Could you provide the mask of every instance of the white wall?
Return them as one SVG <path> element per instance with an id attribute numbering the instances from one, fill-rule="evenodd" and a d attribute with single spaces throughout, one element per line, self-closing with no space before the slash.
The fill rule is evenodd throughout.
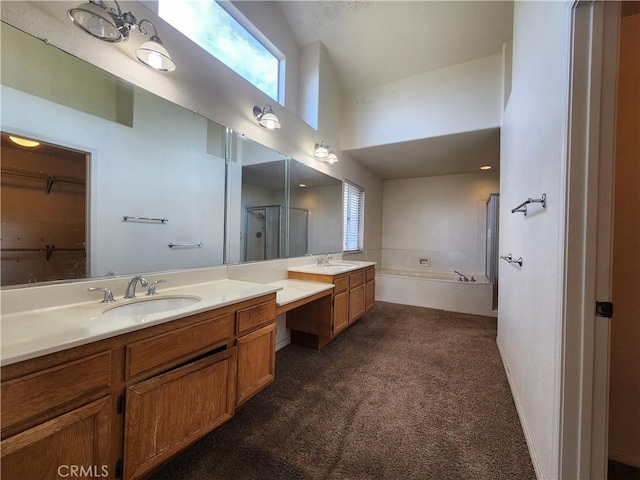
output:
<path id="1" fill-rule="evenodd" d="M 352 149 L 380 145 L 498 127 L 501 119 L 503 72 L 503 54 L 494 55 L 366 89 L 349 95 L 344 99 L 342 149 Z"/>
<path id="2" fill-rule="evenodd" d="M 453 175 L 394 180 L 388 180 L 383 183 L 383 213 L 382 268 L 419 271 L 452 273 L 455 269 L 472 275 L 484 274 L 485 249 L 486 201 L 489 195 L 499 191 L 499 172 L 480 172 L 472 174 Z M 426 267 L 419 265 L 419 258 L 430 257 L 431 267 Z"/>
<path id="3" fill-rule="evenodd" d="M 567 2 L 515 2 L 512 89 L 501 127 L 501 166 L 500 253 L 524 258 L 523 268 L 500 262 L 498 342 L 538 477 L 550 479 L 560 478 L 559 459 L 562 353 L 565 195 L 567 133 L 569 42 L 571 11 Z M 538 197 L 545 192 L 548 200 L 546 209 L 534 204 L 526 217 L 509 211 L 528 197 Z"/>
<path id="4" fill-rule="evenodd" d="M 303 189 L 292 186 L 291 193 L 291 207 L 301 208 L 309 211 L 308 224 L 308 252 L 312 254 L 319 254 L 327 252 L 341 252 L 342 226 L 342 215 L 336 215 L 336 212 L 342 212 L 342 184 L 337 185 Z"/>

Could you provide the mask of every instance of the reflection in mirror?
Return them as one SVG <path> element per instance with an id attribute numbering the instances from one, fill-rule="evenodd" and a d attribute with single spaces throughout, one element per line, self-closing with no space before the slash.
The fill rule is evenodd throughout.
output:
<path id="1" fill-rule="evenodd" d="M 78 209 L 87 208 L 88 236 L 79 230 L 69 239 L 70 244 L 86 242 L 86 270 L 88 277 L 218 265 L 223 263 L 225 166 L 225 128 L 113 76 L 96 67 L 4 24 L 1 29 L 2 61 L 1 65 L 2 131 L 87 153 L 89 179 L 85 198 L 77 199 Z M 36 281 L 44 280 L 28 262 L 20 262 L 20 278 Z M 54 229 L 61 228 L 69 217 L 66 210 L 48 216 Z M 68 247 L 66 240 L 49 240 L 43 236 L 39 243 Z M 32 222 L 25 230 L 41 228 Z M 54 252 L 49 260 L 63 257 Z M 60 274 L 56 279 L 69 278 Z"/>
<path id="2" fill-rule="evenodd" d="M 229 221 L 231 236 L 229 243 L 229 263 L 276 259 L 286 257 L 286 184 L 285 179 L 286 159 L 283 154 L 259 144 L 243 136 L 233 133 L 231 138 L 230 161 L 228 166 L 229 210 Z"/>
<path id="3" fill-rule="evenodd" d="M 85 278 L 86 274 L 86 183 L 87 159 L 84 153 L 2 133 L 0 155 L 2 161 L 0 178 L 1 184 L 0 215 L 2 219 L 0 234 L 2 240 L 0 272 L 2 286 L 65 279 Z"/>
<path id="4" fill-rule="evenodd" d="M 342 227 L 342 181 L 314 169 L 295 160 L 291 160 L 289 172 L 290 200 L 289 225 L 289 257 L 295 257 L 310 254 L 327 254 L 341 251 Z"/>

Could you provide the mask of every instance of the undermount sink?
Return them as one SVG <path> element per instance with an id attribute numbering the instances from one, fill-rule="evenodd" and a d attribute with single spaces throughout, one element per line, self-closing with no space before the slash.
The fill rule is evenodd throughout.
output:
<path id="1" fill-rule="evenodd" d="M 136 300 L 130 302 L 122 305 L 117 305 L 107 309 L 102 313 L 108 315 L 123 316 L 146 315 L 164 312 L 187 307 L 199 302 L 202 298 L 194 296 L 165 296 L 161 297 L 153 297 Z"/>

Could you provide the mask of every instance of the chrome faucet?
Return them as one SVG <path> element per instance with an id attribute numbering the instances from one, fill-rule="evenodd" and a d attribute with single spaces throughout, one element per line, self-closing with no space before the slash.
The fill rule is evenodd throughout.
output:
<path id="1" fill-rule="evenodd" d="M 130 281 L 126 289 L 126 292 L 124 298 L 134 298 L 136 290 L 138 280 L 142 286 L 145 287 L 148 285 L 148 281 L 141 275 L 135 275 Z"/>
<path id="2" fill-rule="evenodd" d="M 331 254 L 327 255 L 322 255 L 319 259 L 315 260 L 317 261 L 317 265 L 328 265 L 330 260 L 334 259 L 333 258 Z"/>

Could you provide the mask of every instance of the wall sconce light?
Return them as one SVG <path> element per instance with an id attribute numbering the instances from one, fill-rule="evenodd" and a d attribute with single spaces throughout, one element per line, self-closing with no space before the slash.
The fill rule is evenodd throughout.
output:
<path id="1" fill-rule="evenodd" d="M 330 151 L 329 155 L 324 159 L 325 163 L 332 164 L 336 163 L 339 161 L 338 158 L 333 151 Z"/>
<path id="2" fill-rule="evenodd" d="M 91 0 L 67 11 L 70 20 L 78 27 L 95 38 L 111 43 L 127 42 L 131 30 L 138 29 L 144 36 L 148 35 L 148 31 L 143 27 L 143 23 L 147 23 L 153 27 L 154 34 L 136 52 L 137 59 L 146 65 L 157 70 L 168 72 L 174 71 L 176 67 L 167 50 L 163 47 L 155 26 L 151 21 L 144 19 L 138 22 L 135 16 L 130 12 L 123 13 L 117 0 L 113 0 L 117 9 L 108 9 L 103 0 Z"/>
<path id="3" fill-rule="evenodd" d="M 324 159 L 328 157 L 330 150 L 330 145 L 326 144 L 323 139 L 319 144 L 317 142 L 315 145 L 314 154 L 313 154 L 315 158 L 317 158 Z"/>
<path id="4" fill-rule="evenodd" d="M 338 158 L 332 150 L 331 146 L 327 144 L 323 140 L 318 144 L 316 142 L 313 156 L 322 160 L 326 163 L 332 164 L 338 162 Z"/>
<path id="5" fill-rule="evenodd" d="M 256 106 L 253 109 L 253 114 L 260 126 L 271 130 L 278 129 L 281 127 L 280 121 L 279 120 L 273 111 L 271 105 L 267 105 L 262 109 Z"/>

